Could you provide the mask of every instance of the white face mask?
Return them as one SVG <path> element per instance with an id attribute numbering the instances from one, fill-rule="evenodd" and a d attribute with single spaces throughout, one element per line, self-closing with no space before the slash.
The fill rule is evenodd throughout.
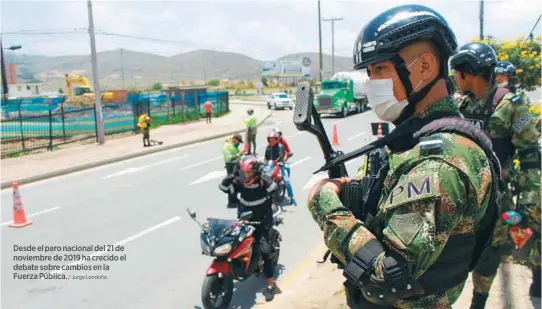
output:
<path id="1" fill-rule="evenodd" d="M 393 83 L 398 77 L 398 76 L 392 79 L 366 80 L 367 92 L 367 98 L 378 118 L 385 121 L 394 121 L 398 119 L 404 109 L 409 103 L 407 99 L 400 101 L 397 100 L 394 94 L 393 87 Z M 412 92 L 415 92 L 422 82 L 421 79 Z M 418 57 L 409 65 L 406 67 L 408 68 L 420 58 Z"/>
<path id="2" fill-rule="evenodd" d="M 504 87 L 508 86 L 508 81 L 505 80 L 505 81 L 499 84 L 496 85 L 501 88 Z"/>

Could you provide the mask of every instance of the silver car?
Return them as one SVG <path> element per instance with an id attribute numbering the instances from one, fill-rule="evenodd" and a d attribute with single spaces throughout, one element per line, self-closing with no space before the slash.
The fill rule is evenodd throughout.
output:
<path id="1" fill-rule="evenodd" d="M 273 93 L 268 97 L 267 102 L 268 109 L 282 109 L 286 108 L 293 109 L 294 105 L 292 99 L 288 97 L 289 96 L 285 93 Z"/>

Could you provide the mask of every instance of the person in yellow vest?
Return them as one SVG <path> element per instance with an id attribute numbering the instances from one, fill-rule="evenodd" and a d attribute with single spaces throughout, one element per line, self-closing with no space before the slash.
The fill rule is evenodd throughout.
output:
<path id="1" fill-rule="evenodd" d="M 246 129 L 246 137 L 247 141 L 245 146 L 246 154 L 250 154 L 257 155 L 256 152 L 256 144 L 257 124 L 257 120 L 255 114 L 254 116 L 254 111 L 251 107 L 247 110 L 248 118 L 245 119 Z M 252 149 L 252 144 L 253 146 L 253 151 L 251 151 Z"/>
<path id="2" fill-rule="evenodd" d="M 143 135 L 143 146 L 146 147 L 151 146 L 150 141 L 150 118 L 146 112 L 144 112 L 139 117 L 137 126 L 138 126 Z"/>
<path id="3" fill-rule="evenodd" d="M 241 150 L 239 147 L 243 140 L 240 134 L 235 134 L 230 138 L 224 141 L 222 149 L 225 164 L 226 172 L 227 176 L 235 173 L 236 171 L 236 167 L 238 164 L 240 158 L 245 154 L 245 150 Z M 239 202 L 238 197 L 232 193 L 228 195 L 228 208 L 236 208 Z"/>

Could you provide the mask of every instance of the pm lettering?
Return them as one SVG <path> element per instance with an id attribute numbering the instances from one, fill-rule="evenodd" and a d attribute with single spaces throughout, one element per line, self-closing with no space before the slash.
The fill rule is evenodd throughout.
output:
<path id="1" fill-rule="evenodd" d="M 528 124 L 531 119 L 533 118 L 531 114 L 529 113 L 525 113 L 519 121 L 513 124 L 513 129 L 515 132 L 516 133 L 520 133 L 523 129 L 524 126 Z"/>
<path id="2" fill-rule="evenodd" d="M 422 194 L 425 188 L 427 194 L 431 194 L 431 189 L 430 180 L 429 176 L 426 176 L 422 182 L 421 187 L 419 191 L 414 182 L 410 182 L 406 185 L 408 185 L 407 195 L 407 199 L 409 199 L 413 197 L 413 192 L 418 196 Z"/>
<path id="3" fill-rule="evenodd" d="M 397 205 L 423 195 L 432 195 L 431 180 L 430 176 L 425 176 L 422 181 L 420 177 L 413 181 L 408 181 L 406 185 L 400 184 L 394 188 L 390 194 L 389 199 L 389 205 Z"/>

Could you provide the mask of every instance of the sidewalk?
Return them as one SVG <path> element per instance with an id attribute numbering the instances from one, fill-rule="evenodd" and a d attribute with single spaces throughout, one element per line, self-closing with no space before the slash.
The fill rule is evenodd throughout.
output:
<path id="1" fill-rule="evenodd" d="M 142 134 L 106 141 L 102 146 L 96 143 L 15 158 L 1 159 L 1 167 L 2 189 L 9 187 L 12 181 L 17 180 L 20 184 L 32 182 L 102 165 L 182 146 L 206 140 L 210 140 L 245 130 L 243 120 L 246 116 L 246 106 L 230 104 L 231 113 L 225 116 L 212 119 L 212 124 L 206 124 L 205 119 L 190 123 L 162 126 L 150 131 L 151 139 L 163 141 L 163 144 L 150 147 L 142 147 Z M 272 114 L 265 107 L 255 106 L 254 111 L 260 124 Z"/>
<path id="2" fill-rule="evenodd" d="M 313 256 L 312 261 L 302 268 L 292 281 L 288 279 L 288 283 L 283 286 L 279 283 L 282 293 L 277 295 L 273 301 L 268 303 L 258 304 L 255 308 L 262 309 L 342 309 L 347 309 L 342 283 L 345 279 L 339 269 L 329 261 L 324 264 L 315 263 L 325 253 L 325 248 L 321 247 L 323 251 L 319 256 Z M 502 263 L 492 286 L 486 308 L 497 309 L 541 309 L 540 299 L 532 298 L 528 295 L 531 281 L 531 271 L 526 267 L 518 264 Z M 459 299 L 451 308 L 455 309 L 465 309 L 470 307 L 473 289 L 470 275 Z"/>

